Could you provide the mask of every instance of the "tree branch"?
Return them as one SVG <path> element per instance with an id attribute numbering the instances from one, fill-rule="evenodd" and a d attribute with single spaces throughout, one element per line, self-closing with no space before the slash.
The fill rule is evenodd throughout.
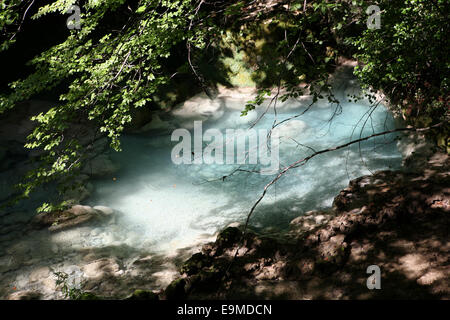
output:
<path id="1" fill-rule="evenodd" d="M 370 135 L 363 138 L 356 139 L 344 144 L 330 148 L 320 150 L 315 152 L 307 157 L 296 161 L 291 164 L 283 169 L 276 177 L 265 186 L 262 193 L 253 205 L 250 210 L 247 216 L 239 246 L 236 250 L 235 254 L 227 269 L 228 272 L 234 260 L 237 256 L 241 248 L 243 243 L 244 237 L 248 228 L 249 222 L 258 204 L 262 201 L 266 194 L 269 188 L 273 185 L 285 174 L 290 170 L 301 166 L 305 164 L 310 160 L 318 155 L 334 151 L 348 147 L 348 146 L 368 140 L 372 138 L 397 132 L 422 132 L 437 128 L 443 125 L 444 121 L 439 123 L 428 127 L 420 128 L 416 128 L 410 127 L 394 129 Z"/>

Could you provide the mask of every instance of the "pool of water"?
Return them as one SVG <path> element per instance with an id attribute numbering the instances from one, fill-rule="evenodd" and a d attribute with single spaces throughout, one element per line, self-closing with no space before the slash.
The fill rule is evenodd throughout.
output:
<path id="1" fill-rule="evenodd" d="M 145 246 L 160 251 L 166 251 L 188 246 L 201 236 L 211 235 L 231 222 L 244 220 L 252 205 L 265 187 L 277 174 L 265 175 L 254 172 L 264 167 L 260 163 L 240 165 L 236 163 L 212 164 L 174 164 L 170 153 L 178 141 L 171 141 L 170 131 L 165 134 L 154 130 L 152 133 L 122 137 L 123 152 L 110 155 L 115 163 L 120 164 L 121 170 L 113 177 L 96 180 L 91 205 L 100 204 L 119 210 L 122 214 L 118 222 L 123 238 L 135 247 Z M 253 227 L 264 229 L 282 229 L 287 227 L 291 219 L 305 212 L 330 207 L 334 196 L 354 178 L 380 169 L 397 168 L 401 166 L 401 156 L 394 142 L 396 136 L 390 135 L 353 145 L 349 148 L 317 156 L 303 166 L 289 171 L 269 191 L 254 213 L 251 223 Z M 395 122 L 384 106 L 380 105 L 375 110 L 364 104 L 343 104 L 339 106 L 321 103 L 300 116 L 275 127 L 279 138 L 279 157 L 280 169 L 319 150 L 340 145 L 356 138 L 394 128 Z M 227 129 L 249 129 L 256 122 L 252 130 L 269 130 L 275 121 L 279 122 L 297 115 L 305 110 L 307 104 L 300 101 L 292 101 L 279 105 L 276 112 L 263 106 L 242 117 L 240 111 L 246 100 L 224 98 L 214 112 L 214 116 L 202 120 L 203 134 L 208 129 L 217 129 L 223 133 L 225 153 L 229 151 Z M 194 119 L 176 118 L 168 120 L 178 128 L 183 126 L 189 129 L 194 140 L 193 123 Z M 201 105 L 209 101 L 197 99 L 197 107 L 201 110 Z M 253 172 L 240 171 L 228 176 L 237 168 Z M 204 148 L 211 142 L 203 142 Z M 247 151 L 253 149 L 247 145 Z M 192 158 L 198 157 L 194 152 Z"/>
<path id="2" fill-rule="evenodd" d="M 264 104 L 244 117 L 240 115 L 246 101 L 252 98 L 251 94 L 228 91 L 211 100 L 204 95 L 195 96 L 173 112 L 165 114 L 145 133 L 122 136 L 122 153 L 110 152 L 109 157 L 121 168 L 114 175 L 92 180 L 92 194 L 83 204 L 108 206 L 116 211 L 114 223 L 85 225 L 61 232 L 27 229 L 35 208 L 52 194 L 51 189 L 43 190 L 32 198 L 1 214 L 0 236 L 0 297 L 4 298 L 16 290 L 38 290 L 47 299 L 63 297 L 56 287 L 54 272 L 66 272 L 71 283 L 87 283 L 87 287 L 101 295 L 126 296 L 135 288 L 163 289 L 178 273 L 177 266 L 204 242 L 213 240 L 216 232 L 233 222 L 243 222 L 250 209 L 262 192 L 265 185 L 275 178 L 275 174 L 258 174 L 265 166 L 260 163 L 237 165 L 238 151 L 225 164 L 175 164 L 172 155 L 173 148 L 180 142 L 171 140 L 171 133 L 178 128 L 186 128 L 193 138 L 194 121 L 201 121 L 204 134 L 209 129 L 216 129 L 223 134 L 225 154 L 229 152 L 229 138 L 249 134 L 248 129 L 254 125 L 253 130 L 270 130 L 274 124 L 302 113 L 309 103 L 308 99 L 290 100 L 277 106 L 276 111 Z M 288 171 L 268 192 L 255 211 L 250 222 L 251 226 L 262 231 L 276 231 L 286 229 L 293 218 L 311 210 L 318 210 L 330 207 L 334 196 L 354 178 L 377 170 L 400 168 L 402 159 L 393 135 L 386 135 L 340 150 L 319 155 L 300 167 Z M 303 115 L 277 126 L 272 136 L 279 136 L 279 169 L 322 149 L 334 147 L 359 137 L 394 128 L 395 120 L 383 105 L 373 108 L 366 103 L 344 103 L 339 106 L 320 101 Z M 2 186 L 5 191 L 20 171 L 1 172 Z M 242 128 L 242 132 L 229 135 L 225 131 Z M 244 152 L 250 156 L 254 151 L 249 144 Z M 202 142 L 201 147 L 206 148 L 210 142 Z M 266 146 L 257 143 L 256 149 Z M 230 175 L 238 168 L 243 170 Z"/>

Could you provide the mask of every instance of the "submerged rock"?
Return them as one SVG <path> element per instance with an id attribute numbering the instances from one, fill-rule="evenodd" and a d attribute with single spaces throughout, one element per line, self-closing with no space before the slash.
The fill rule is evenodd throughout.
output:
<path id="1" fill-rule="evenodd" d="M 33 218 L 32 223 L 37 229 L 48 228 L 48 230 L 53 232 L 65 230 L 71 228 L 80 226 L 88 222 L 100 221 L 106 218 L 112 216 L 113 210 L 106 207 L 100 207 L 101 210 L 93 208 L 89 206 L 80 205 L 76 205 L 65 211 L 57 211 L 48 213 L 44 212 L 39 214 Z"/>

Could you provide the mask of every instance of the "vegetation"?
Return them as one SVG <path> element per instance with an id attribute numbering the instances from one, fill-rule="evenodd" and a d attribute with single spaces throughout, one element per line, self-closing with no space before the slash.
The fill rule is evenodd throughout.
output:
<path id="1" fill-rule="evenodd" d="M 422 0 L 336 1 L 318 0 L 242 1 L 142 0 L 136 1 L 114 0 L 56 0 L 44 5 L 30 1 L 6 0 L 1 3 L 0 20 L 3 39 L 0 49 L 9 52 L 21 41 L 20 34 L 29 32 L 24 26 L 29 19 L 45 19 L 49 16 L 64 15 L 74 3 L 81 7 L 80 29 L 72 29 L 64 39 L 49 48 L 41 48 L 41 52 L 29 61 L 30 71 L 23 78 L 14 80 L 0 97 L 0 114 L 17 107 L 19 102 L 51 90 L 58 92 L 60 101 L 45 112 L 34 116 L 37 126 L 29 137 L 26 148 L 43 150 L 39 165 L 28 174 L 20 187 L 25 198 L 41 184 L 57 182 L 63 191 L 81 167 L 86 155 L 78 136 L 69 130 L 72 122 L 86 122 L 96 127 L 98 136 L 107 136 L 113 149 L 120 151 L 120 135 L 132 119 L 133 111 L 138 108 L 163 107 L 156 98 L 162 90 L 186 77 L 196 80 L 199 87 L 209 92 L 217 83 L 227 84 L 228 70 L 223 58 L 230 55 L 229 40 L 234 43 L 234 48 L 244 54 L 243 62 L 252 70 L 251 79 L 259 88 L 258 95 L 243 108 L 243 115 L 257 106 L 277 88 L 273 102 L 299 96 L 307 90 L 314 96 L 313 102 L 325 97 L 331 102 L 338 103 L 327 80 L 341 56 L 357 58 L 361 64 L 356 73 L 370 96 L 380 90 L 388 97 L 393 108 L 403 113 L 410 124 L 420 127 L 449 121 L 449 80 L 448 2 L 444 0 Z M 366 8 L 374 3 L 381 8 L 381 29 L 368 29 Z M 448 125 L 440 127 L 440 134 L 448 144 Z M 200 61 L 213 61 L 206 65 Z"/>
<path id="2" fill-rule="evenodd" d="M 54 274 L 56 278 L 56 285 L 61 291 L 65 299 L 76 300 L 83 300 L 90 296 L 90 294 L 84 292 L 79 288 L 74 285 L 69 283 L 69 276 L 67 273 L 63 272 L 54 272 Z"/>
<path id="3" fill-rule="evenodd" d="M 402 111 L 407 119 L 420 126 L 429 125 L 434 122 L 448 120 L 449 116 L 449 63 L 447 57 L 450 48 L 447 34 L 449 33 L 447 12 L 449 3 L 445 1 L 384 1 L 380 4 L 383 8 L 383 27 L 375 32 L 366 29 L 360 37 L 352 40 L 356 50 L 355 56 L 365 65 L 357 69 L 356 73 L 363 84 L 376 90 L 382 90 L 387 94 L 392 105 Z"/>

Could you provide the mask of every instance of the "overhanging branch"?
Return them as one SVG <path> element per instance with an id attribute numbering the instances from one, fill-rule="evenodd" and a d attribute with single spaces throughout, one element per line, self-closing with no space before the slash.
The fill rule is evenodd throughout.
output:
<path id="1" fill-rule="evenodd" d="M 279 180 L 285 173 L 291 169 L 299 167 L 305 164 L 310 160 L 318 155 L 334 151 L 345 148 L 351 145 L 365 141 L 375 137 L 389 134 L 397 132 L 403 132 L 407 131 L 414 132 L 421 132 L 430 130 L 442 126 L 444 122 L 439 123 L 428 127 L 422 128 L 415 128 L 411 127 L 401 128 L 390 130 L 378 133 L 365 137 L 350 141 L 350 142 L 334 147 L 325 149 L 315 152 L 307 157 L 296 161 L 291 164 L 283 169 L 276 177 L 265 186 L 261 195 L 253 205 L 248 213 L 243 233 L 245 234 L 251 217 L 255 209 L 265 196 L 269 188 Z"/>

